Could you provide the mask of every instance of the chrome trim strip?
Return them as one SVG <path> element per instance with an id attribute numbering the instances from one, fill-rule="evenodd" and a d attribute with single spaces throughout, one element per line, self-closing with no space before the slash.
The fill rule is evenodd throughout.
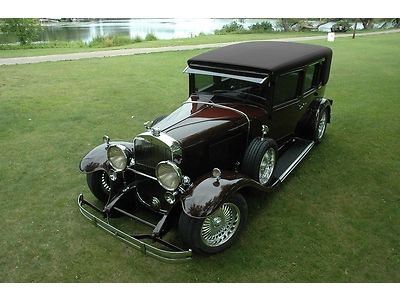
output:
<path id="1" fill-rule="evenodd" d="M 313 140 L 302 152 L 298 157 L 286 170 L 279 178 L 279 181 L 282 182 L 290 173 L 301 161 L 310 150 L 311 150 L 315 143 Z"/>
<path id="2" fill-rule="evenodd" d="M 207 75 L 224 77 L 241 80 L 255 83 L 262 84 L 268 79 L 268 76 L 261 78 L 243 76 L 230 74 L 218 72 L 208 71 L 186 67 L 183 72 L 183 73 L 192 74 Z"/>
<path id="3" fill-rule="evenodd" d="M 118 229 L 112 225 L 108 223 L 97 217 L 84 208 L 83 209 L 82 203 L 80 200 L 82 194 L 80 194 L 78 198 L 78 203 L 79 209 L 83 216 L 89 220 L 96 226 L 115 236 L 135 248 L 140 250 L 145 254 L 164 261 L 173 262 L 186 261 L 191 259 L 192 255 L 192 251 L 191 249 L 179 251 L 170 251 L 158 248 L 144 242 Z"/>
<path id="4" fill-rule="evenodd" d="M 157 181 L 157 178 L 141 172 L 129 167 L 127 169 L 137 174 L 148 178 L 153 180 Z"/>

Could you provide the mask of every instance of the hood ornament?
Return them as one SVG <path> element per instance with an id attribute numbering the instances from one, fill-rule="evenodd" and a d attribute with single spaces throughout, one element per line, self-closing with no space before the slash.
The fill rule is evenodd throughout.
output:
<path id="1" fill-rule="evenodd" d="M 151 128 L 151 134 L 156 137 L 159 137 L 160 136 L 160 132 L 161 132 L 159 128 L 157 127 L 153 127 L 155 128 Z"/>

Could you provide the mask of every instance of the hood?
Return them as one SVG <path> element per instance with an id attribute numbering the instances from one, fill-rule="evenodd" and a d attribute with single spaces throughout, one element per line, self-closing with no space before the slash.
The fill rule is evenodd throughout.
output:
<path id="1" fill-rule="evenodd" d="M 200 100 L 192 101 L 191 98 L 180 107 L 154 126 L 158 128 L 162 131 L 181 143 L 182 147 L 189 147 L 206 139 L 218 139 L 218 136 L 225 135 L 238 130 L 248 132 L 251 124 L 251 120 L 261 114 L 266 114 L 262 108 L 239 103 L 233 103 L 215 104 L 210 102 L 210 98 L 201 97 Z"/>

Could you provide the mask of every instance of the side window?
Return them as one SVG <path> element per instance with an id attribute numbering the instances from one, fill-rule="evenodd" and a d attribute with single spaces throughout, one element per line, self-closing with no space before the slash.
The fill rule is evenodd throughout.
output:
<path id="1" fill-rule="evenodd" d="M 316 87 L 320 82 L 320 69 L 321 65 L 319 63 L 306 67 L 304 73 L 303 90 L 302 88 L 303 93 L 307 92 Z"/>
<path id="2" fill-rule="evenodd" d="M 274 101 L 274 105 L 278 105 L 292 99 L 296 98 L 298 90 L 298 86 L 299 76 L 300 72 L 293 72 L 277 77 L 277 79 L 275 84 Z"/>

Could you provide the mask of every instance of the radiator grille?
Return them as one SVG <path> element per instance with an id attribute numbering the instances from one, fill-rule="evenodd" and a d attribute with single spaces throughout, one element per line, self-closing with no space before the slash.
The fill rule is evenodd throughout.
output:
<path id="1" fill-rule="evenodd" d="M 165 144 L 159 140 L 153 138 L 149 136 L 150 137 L 141 137 L 134 140 L 135 165 L 143 170 L 146 170 L 150 169 L 154 170 L 158 163 L 165 160 L 171 160 L 172 154 L 170 148 Z"/>

